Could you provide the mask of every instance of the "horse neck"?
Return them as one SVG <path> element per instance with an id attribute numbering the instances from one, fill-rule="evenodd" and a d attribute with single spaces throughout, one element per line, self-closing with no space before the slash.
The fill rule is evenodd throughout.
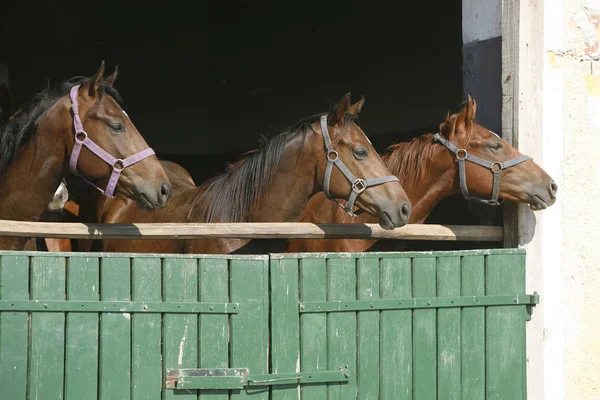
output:
<path id="1" fill-rule="evenodd" d="M 0 198 L 2 202 L 0 209 L 0 219 L 25 220 L 33 221 L 38 220 L 51 200 L 67 170 L 66 159 L 67 146 L 65 137 L 70 134 L 70 128 L 66 122 L 71 117 L 61 114 L 69 112 L 58 105 L 60 101 L 45 112 L 39 120 L 36 127 L 37 132 L 33 139 L 23 147 L 3 175 L 0 187 Z"/>
<path id="2" fill-rule="evenodd" d="M 382 156 L 383 160 L 393 174 L 397 175 L 410 200 L 412 208 L 410 223 L 423 223 L 438 203 L 445 198 L 458 192 L 458 186 L 456 180 L 456 169 L 454 161 L 447 150 L 442 146 L 432 142 L 433 135 L 425 135 L 410 142 L 397 145 L 392 152 Z"/>
<path id="3" fill-rule="evenodd" d="M 248 206 L 241 221 L 229 221 L 232 222 L 265 222 L 294 221 L 298 220 L 308 200 L 318 189 L 315 183 L 315 173 L 320 153 L 324 157 L 322 138 L 309 130 L 304 139 L 300 133 L 286 143 L 278 164 L 272 165 L 271 169 L 276 169 L 265 191 L 255 199 L 254 204 Z M 204 200 L 219 196 L 223 189 L 223 185 L 211 185 L 207 183 L 200 186 L 194 191 L 195 203 L 188 219 L 195 222 L 205 222 L 205 207 Z M 235 179 L 229 179 L 221 183 L 226 185 Z M 240 173 L 242 169 L 238 167 L 232 174 Z M 226 198 L 220 201 L 228 201 Z"/>

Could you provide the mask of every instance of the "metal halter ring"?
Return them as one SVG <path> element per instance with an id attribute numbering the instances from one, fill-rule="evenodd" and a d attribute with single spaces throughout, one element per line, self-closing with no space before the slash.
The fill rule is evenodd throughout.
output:
<path id="1" fill-rule="evenodd" d="M 490 167 L 490 170 L 494 173 L 498 173 L 502 171 L 503 170 L 503 166 L 502 163 L 498 162 L 493 162 Z"/>
<path id="2" fill-rule="evenodd" d="M 77 132 L 75 136 L 75 139 L 81 142 L 85 141 L 85 140 L 88 136 L 86 132 L 84 131 L 80 131 L 82 132 Z"/>
<path id="3" fill-rule="evenodd" d="M 329 150 L 327 154 L 327 157 L 329 161 L 334 162 L 338 160 L 339 159 L 339 155 L 338 155 L 337 151 L 333 150 Z M 334 157 L 335 158 L 331 158 L 332 154 Z"/>
<path id="4" fill-rule="evenodd" d="M 467 158 L 468 154 L 469 153 L 465 150 L 467 149 L 458 149 L 456 153 L 456 155 L 457 159 L 461 160 L 465 160 Z M 463 154 L 465 155 L 461 157 L 461 154 Z"/>
<path id="5" fill-rule="evenodd" d="M 363 192 L 367 187 L 363 179 L 357 178 L 359 179 L 355 180 L 352 184 L 352 190 L 359 194 Z"/>
<path id="6" fill-rule="evenodd" d="M 125 168 L 124 163 L 125 162 L 121 159 L 117 159 L 114 164 L 113 167 L 115 169 L 119 170 L 123 170 Z"/>

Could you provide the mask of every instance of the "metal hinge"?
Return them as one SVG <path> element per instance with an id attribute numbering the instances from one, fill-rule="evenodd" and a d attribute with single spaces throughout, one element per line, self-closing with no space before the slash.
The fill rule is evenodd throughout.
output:
<path id="1" fill-rule="evenodd" d="M 182 302 L 129 301 L 84 301 L 62 300 L 0 300 L 0 311 L 20 311 L 43 312 L 72 312 L 111 313 L 117 312 L 140 313 L 170 313 L 209 314 L 237 314 L 239 309 L 239 303 Z"/>
<path id="2" fill-rule="evenodd" d="M 525 294 L 449 297 L 414 298 L 398 299 L 370 300 L 328 301 L 321 301 L 303 302 L 299 304 L 299 313 L 319 313 L 364 311 L 387 310 L 416 309 L 452 308 L 465 307 L 498 306 L 535 306 L 539 301 L 539 296 L 537 292 L 532 295 Z"/>
<path id="3" fill-rule="evenodd" d="M 170 369 L 166 371 L 166 388 L 176 390 L 204 390 L 208 389 L 215 390 L 241 389 L 251 386 L 263 386 L 296 384 L 317 383 L 341 383 L 348 382 L 350 375 L 346 366 L 345 366 L 336 371 L 324 371 L 289 373 L 269 374 L 250 374 L 249 368 L 211 368 L 189 369 Z"/>

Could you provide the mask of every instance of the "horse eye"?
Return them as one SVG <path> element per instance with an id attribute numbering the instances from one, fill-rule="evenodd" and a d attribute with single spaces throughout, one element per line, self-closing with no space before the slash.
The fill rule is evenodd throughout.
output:
<path id="1" fill-rule="evenodd" d="M 497 143 L 492 144 L 488 147 L 492 150 L 498 150 L 502 149 L 503 146 L 501 142 L 497 142 Z"/>
<path id="2" fill-rule="evenodd" d="M 367 157 L 368 156 L 368 152 L 367 149 L 361 148 L 354 150 L 354 156 L 358 159 L 362 159 Z"/>
<path id="3" fill-rule="evenodd" d="M 125 129 L 124 128 L 123 124 L 117 123 L 109 123 L 108 125 L 111 130 L 115 132 L 121 132 Z"/>

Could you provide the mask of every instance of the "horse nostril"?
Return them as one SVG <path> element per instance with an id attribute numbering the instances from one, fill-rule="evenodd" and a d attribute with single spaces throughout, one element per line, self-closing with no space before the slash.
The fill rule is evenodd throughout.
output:
<path id="1" fill-rule="evenodd" d="M 410 215 L 411 209 L 411 208 L 409 203 L 404 203 L 401 208 L 401 212 L 404 219 L 405 218 L 407 221 Z"/>
<path id="2" fill-rule="evenodd" d="M 169 183 L 165 183 L 163 182 L 160 187 L 160 195 L 165 198 L 169 197 L 171 193 L 171 186 Z"/>
<path id="3" fill-rule="evenodd" d="M 556 195 L 558 188 L 557 184 L 553 181 L 551 181 L 550 188 L 550 192 L 552 195 Z"/>

